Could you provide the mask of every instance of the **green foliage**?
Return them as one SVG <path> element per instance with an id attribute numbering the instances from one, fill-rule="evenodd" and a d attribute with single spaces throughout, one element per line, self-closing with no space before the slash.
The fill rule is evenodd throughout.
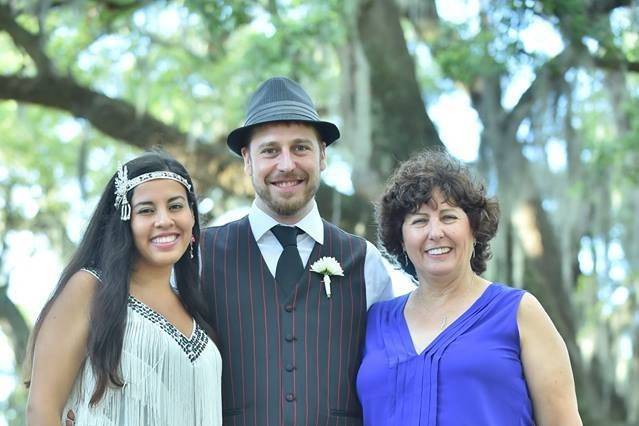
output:
<path id="1" fill-rule="evenodd" d="M 213 47 L 220 57 L 226 54 L 224 42 L 236 29 L 251 23 L 254 11 L 260 8 L 259 4 L 254 1 L 244 0 L 231 1 L 215 0 L 187 0 L 183 2 L 184 6 L 195 14 L 200 16 L 204 24 L 206 31 L 206 36 L 210 41 L 214 43 Z"/>
<path id="2" fill-rule="evenodd" d="M 629 125 L 629 131 L 620 135 L 618 143 L 619 145 L 617 163 L 619 166 L 620 174 L 623 179 L 627 179 L 630 185 L 639 186 L 639 167 L 636 166 L 639 164 L 639 99 L 634 98 L 624 105 L 622 109 L 626 115 Z"/>
<path id="3" fill-rule="evenodd" d="M 494 34 L 487 31 L 481 31 L 477 34 L 466 39 L 457 36 L 462 32 L 458 26 L 447 25 L 442 32 L 432 44 L 433 55 L 442 70 L 444 75 L 469 87 L 473 84 L 476 79 L 485 76 L 499 74 L 505 71 L 505 64 L 491 55 L 492 45 L 495 40 Z"/>
<path id="4" fill-rule="evenodd" d="M 16 49 L 10 37 L 5 33 L 0 33 L 0 63 L 2 63 L 4 68 L 2 73 L 12 73 L 20 71 L 24 72 L 24 68 L 30 66 L 31 62 L 25 59 L 24 55 L 20 53 L 18 49 Z M 33 66 L 29 71 L 34 72 Z"/>
<path id="5" fill-rule="evenodd" d="M 73 246 L 73 238 L 68 234 L 67 226 L 73 227 L 75 222 L 69 214 L 78 206 L 85 205 L 91 209 L 106 182 L 119 162 L 132 150 L 100 137 L 93 131 L 69 119 L 67 115 L 52 112 L 43 108 L 18 106 L 14 103 L 5 103 L 0 106 L 0 131 L 3 136 L 3 142 L 0 147 L 0 197 L 5 208 L 11 204 L 11 211 L 4 211 L 12 217 L 9 229 L 3 227 L 2 233 L 23 229 L 49 236 L 53 246 L 66 254 Z M 82 160 L 80 146 L 87 140 L 92 140 L 87 149 L 90 157 Z M 87 191 L 84 199 L 78 188 L 79 178 Z M 83 176 L 79 176 L 79 168 L 82 161 L 87 162 Z M 39 122 L 40 126 L 31 126 L 32 122 Z M 11 199 L 5 199 L 8 189 Z"/>
<path id="6" fill-rule="evenodd" d="M 636 166 L 639 160 L 638 154 L 639 150 L 639 115 L 638 110 L 639 104 L 637 99 L 630 99 L 626 105 L 622 105 L 620 110 L 626 117 L 620 118 L 615 116 L 615 112 L 607 102 L 608 98 L 607 87 L 600 87 L 600 90 L 593 93 L 583 107 L 578 110 L 578 115 L 581 123 L 580 132 L 583 138 L 586 157 L 585 163 L 592 172 L 596 175 L 606 174 L 610 173 L 617 183 L 636 185 L 639 181 L 639 171 Z M 628 130 L 621 132 L 617 126 L 618 119 L 628 122 Z"/>

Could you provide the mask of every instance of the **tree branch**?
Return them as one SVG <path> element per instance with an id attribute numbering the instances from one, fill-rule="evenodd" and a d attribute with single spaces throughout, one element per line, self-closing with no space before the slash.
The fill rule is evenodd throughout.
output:
<path id="1" fill-rule="evenodd" d="M 143 36 L 148 38 L 153 44 L 171 49 L 179 49 L 183 51 L 186 55 L 195 60 L 200 62 L 207 61 L 214 61 L 217 59 L 210 56 L 210 50 L 204 56 L 196 52 L 188 47 L 182 42 L 172 42 L 171 40 L 165 39 L 158 35 L 148 31 L 142 29 L 138 29 L 139 34 Z"/>
<path id="2" fill-rule="evenodd" d="M 11 230 L 15 230 L 17 221 L 16 212 L 12 204 L 12 193 L 16 182 L 11 176 L 3 189 L 3 196 L 5 204 L 3 211 L 3 215 L 4 225 L 0 234 L 0 327 L 6 336 L 10 339 L 13 348 L 16 368 L 20 372 L 21 363 L 24 358 L 29 334 L 29 327 L 24 317 L 8 296 L 7 292 L 9 287 L 8 283 L 9 271 L 5 271 L 5 256 L 8 250 L 8 245 L 7 236 Z"/>
<path id="3" fill-rule="evenodd" d="M 5 4 L 0 4 L 0 29 L 6 31 L 12 39 L 16 46 L 24 50 L 28 56 L 32 59 L 40 75 L 49 75 L 54 73 L 54 67 L 42 48 L 43 40 L 41 36 L 28 31 L 18 24 L 14 18 L 12 11 L 9 5 Z"/>
<path id="4" fill-rule="evenodd" d="M 19 102 L 25 102 L 67 111 L 76 117 L 85 118 L 96 128 L 111 137 L 125 141 L 134 146 L 145 148 L 167 141 L 181 145 L 185 143 L 186 135 L 173 127 L 168 126 L 147 114 L 142 114 L 131 120 L 137 115 L 134 107 L 125 101 L 114 99 L 81 86 L 69 78 L 51 76 L 44 78 L 33 78 L 16 76 L 2 77 L 0 79 L 0 99 L 13 99 Z"/>
<path id="5" fill-rule="evenodd" d="M 223 141 L 209 141 L 197 140 L 175 127 L 164 123 L 147 113 L 138 113 L 132 104 L 124 100 L 112 98 L 80 85 L 70 78 L 49 75 L 45 77 L 32 78 L 17 76 L 0 76 L 0 99 L 10 99 L 65 111 L 76 117 L 85 119 L 104 134 L 141 149 L 147 149 L 157 146 L 163 146 L 175 156 L 192 165 L 193 177 L 200 183 L 201 189 L 219 186 L 227 192 L 238 192 L 231 181 L 222 185 L 217 179 L 217 172 L 233 166 L 237 163 L 229 153 Z"/>
<path id="6" fill-rule="evenodd" d="M 507 114 L 506 121 L 507 126 L 511 129 L 516 130 L 519 126 L 524 118 L 528 116 L 535 100 L 537 100 L 539 91 L 548 86 L 556 78 L 562 78 L 566 71 L 574 64 L 575 56 L 571 47 L 566 47 L 561 53 L 545 63 L 537 70 L 535 79 L 528 88 L 521 96 L 514 108 Z"/>
<path id="7" fill-rule="evenodd" d="M 21 372 L 21 364 L 25 357 L 29 333 L 29 326 L 27 321 L 18 308 L 7 295 L 8 285 L 4 284 L 0 286 L 0 326 L 11 342 L 14 354 L 16 370 Z"/>
<path id="8" fill-rule="evenodd" d="M 588 8 L 588 14 L 591 16 L 602 14 L 606 14 L 617 8 L 622 7 L 630 6 L 632 4 L 632 0 L 598 0 L 590 3 L 590 5 Z"/>
<path id="9" fill-rule="evenodd" d="M 592 58 L 594 65 L 600 68 L 604 68 L 604 69 L 621 71 L 622 70 L 634 72 L 639 72 L 639 62 L 635 62 L 622 59 L 613 58 L 605 57 L 600 57 L 592 56 Z"/>

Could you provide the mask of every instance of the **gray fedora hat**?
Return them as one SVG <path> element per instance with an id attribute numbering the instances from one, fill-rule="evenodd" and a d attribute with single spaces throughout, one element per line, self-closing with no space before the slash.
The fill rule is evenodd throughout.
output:
<path id="1" fill-rule="evenodd" d="M 247 144 L 250 131 L 256 125 L 273 122 L 284 121 L 298 121 L 308 123 L 316 128 L 322 141 L 329 145 L 340 137 L 340 133 L 336 125 L 329 122 L 321 121 L 310 97 L 299 84 L 285 77 L 274 77 L 265 81 L 255 92 L 248 103 L 244 126 L 235 129 L 227 136 L 227 145 L 235 153 L 241 156 L 241 148 Z"/>

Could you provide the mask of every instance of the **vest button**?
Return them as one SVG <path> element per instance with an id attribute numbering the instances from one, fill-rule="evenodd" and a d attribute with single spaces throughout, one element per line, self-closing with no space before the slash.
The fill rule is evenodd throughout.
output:
<path id="1" fill-rule="evenodd" d="M 286 396 L 286 401 L 291 402 L 295 401 L 295 399 L 296 399 L 294 394 L 292 393 L 288 393 Z"/>
<path id="2" fill-rule="evenodd" d="M 285 306 L 285 311 L 290 313 L 291 312 L 295 310 L 295 309 L 294 305 L 290 305 L 290 304 Z"/>
<path id="3" fill-rule="evenodd" d="M 295 370 L 295 366 L 292 364 L 287 364 L 285 368 L 287 372 L 291 372 Z"/>
<path id="4" fill-rule="evenodd" d="M 288 334 L 285 336 L 285 340 L 288 342 L 291 342 L 295 340 L 295 338 L 292 334 Z"/>

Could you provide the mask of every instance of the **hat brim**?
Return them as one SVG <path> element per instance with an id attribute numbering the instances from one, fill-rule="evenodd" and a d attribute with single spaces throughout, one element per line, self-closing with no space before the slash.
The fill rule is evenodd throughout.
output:
<path id="1" fill-rule="evenodd" d="M 323 121 L 299 119 L 299 117 L 291 118 L 282 117 L 245 126 L 235 129 L 227 136 L 227 145 L 231 151 L 241 157 L 241 148 L 248 144 L 248 138 L 253 128 L 264 124 L 280 122 L 301 122 L 313 126 L 318 132 L 320 137 L 320 141 L 325 143 L 328 146 L 340 138 L 340 132 L 336 125 L 332 123 Z"/>

